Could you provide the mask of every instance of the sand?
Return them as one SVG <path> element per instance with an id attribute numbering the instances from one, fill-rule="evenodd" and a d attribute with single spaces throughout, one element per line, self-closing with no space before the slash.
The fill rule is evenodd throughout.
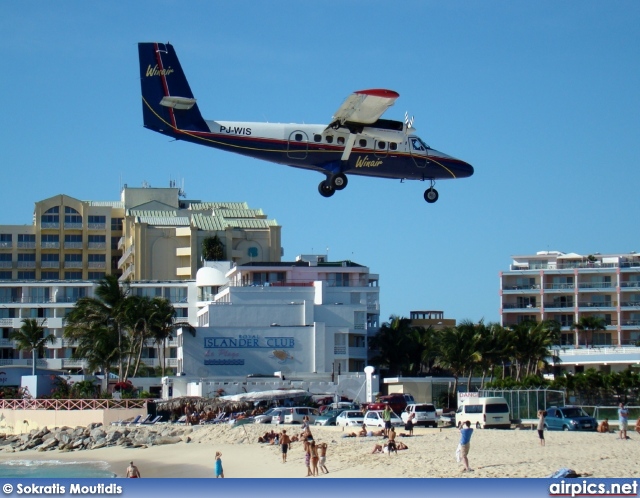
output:
<path id="1" fill-rule="evenodd" d="M 582 474 L 606 478 L 640 477 L 640 434 L 631 431 L 627 440 L 621 440 L 617 433 L 545 432 L 546 446 L 541 448 L 536 430 L 474 430 L 469 458 L 473 473 L 462 472 L 462 465 L 456 462 L 455 453 L 460 433 L 454 428 L 415 428 L 413 437 L 397 437 L 409 447 L 397 454 L 371 454 L 374 445 L 385 442 L 381 437 L 344 438 L 342 427 L 312 427 L 315 441 L 328 443 L 327 462 L 329 474 L 322 474 L 317 478 L 440 477 L 546 477 L 562 467 L 569 467 Z M 214 453 L 221 450 L 225 478 L 297 478 L 306 476 L 302 443 L 293 443 L 287 463 L 282 463 L 279 447 L 257 443 L 257 437 L 276 426 L 255 424 L 236 427 L 225 425 L 194 426 L 192 431 L 181 443 L 132 449 L 114 447 L 72 452 L 48 451 L 0 452 L 0 461 L 27 460 L 106 461 L 117 476 L 123 476 L 129 461 L 133 460 L 144 477 L 176 477 L 213 478 Z M 299 427 L 287 426 L 287 432 L 292 435 L 299 431 Z"/>

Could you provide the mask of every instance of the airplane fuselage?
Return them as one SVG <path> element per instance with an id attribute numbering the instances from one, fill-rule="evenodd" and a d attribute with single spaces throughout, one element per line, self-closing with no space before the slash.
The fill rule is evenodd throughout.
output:
<path id="1" fill-rule="evenodd" d="M 256 122 L 238 122 L 205 120 L 210 132 L 194 132 L 183 130 L 168 129 L 166 134 L 178 139 L 200 144 L 280 164 L 331 174 L 340 172 L 348 174 L 386 178 L 426 180 L 464 178 L 472 175 L 474 169 L 466 163 L 429 147 L 415 135 L 407 135 L 404 131 L 366 127 L 354 136 L 352 149 L 346 160 L 342 160 L 350 134 L 349 130 L 341 128 L 336 130 L 320 124 L 287 124 Z"/>

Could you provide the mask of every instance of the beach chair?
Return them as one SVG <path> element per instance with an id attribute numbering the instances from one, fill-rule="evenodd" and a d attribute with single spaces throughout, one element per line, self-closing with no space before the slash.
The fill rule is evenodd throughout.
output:
<path id="1" fill-rule="evenodd" d="M 185 424 L 188 416 L 184 415 L 182 416 L 173 423 L 175 424 Z"/>
<path id="2" fill-rule="evenodd" d="M 131 425 L 134 425 L 138 423 L 142 417 L 142 415 L 136 415 L 136 418 L 133 419 L 128 422 L 123 422 L 122 425 L 127 427 Z"/>
<path id="3" fill-rule="evenodd" d="M 144 419 L 140 420 L 136 423 L 135 424 L 136 426 L 140 426 L 144 424 L 150 420 L 152 416 L 151 414 L 148 414 Z M 133 424 L 128 424 L 131 425 Z"/>
<path id="4" fill-rule="evenodd" d="M 162 417 L 161 415 L 157 415 L 157 416 L 153 418 L 153 419 L 146 422 L 142 422 L 142 425 L 154 425 L 158 422 L 159 422 Z"/>

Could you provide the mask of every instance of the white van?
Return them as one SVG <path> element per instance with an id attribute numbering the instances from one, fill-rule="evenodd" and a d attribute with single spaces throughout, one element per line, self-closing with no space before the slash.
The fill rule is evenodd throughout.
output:
<path id="1" fill-rule="evenodd" d="M 308 416 L 310 424 L 314 424 L 315 420 L 319 415 L 319 413 L 317 409 L 306 407 L 293 407 L 284 411 L 284 423 L 289 424 L 302 424 L 304 416 Z"/>
<path id="2" fill-rule="evenodd" d="M 459 427 L 467 420 L 471 422 L 471 427 L 482 428 L 510 428 L 511 423 L 509 407 L 506 401 L 503 397 L 479 397 L 477 398 L 467 398 L 458 408 L 455 415 L 456 426 Z"/>

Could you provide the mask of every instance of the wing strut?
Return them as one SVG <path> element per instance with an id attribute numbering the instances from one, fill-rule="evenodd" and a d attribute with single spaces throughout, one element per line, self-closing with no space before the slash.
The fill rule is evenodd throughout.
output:
<path id="1" fill-rule="evenodd" d="M 349 158 L 356 139 L 356 135 L 354 133 L 350 133 L 347 139 L 343 153 L 341 159 L 341 161 L 346 162 Z"/>

